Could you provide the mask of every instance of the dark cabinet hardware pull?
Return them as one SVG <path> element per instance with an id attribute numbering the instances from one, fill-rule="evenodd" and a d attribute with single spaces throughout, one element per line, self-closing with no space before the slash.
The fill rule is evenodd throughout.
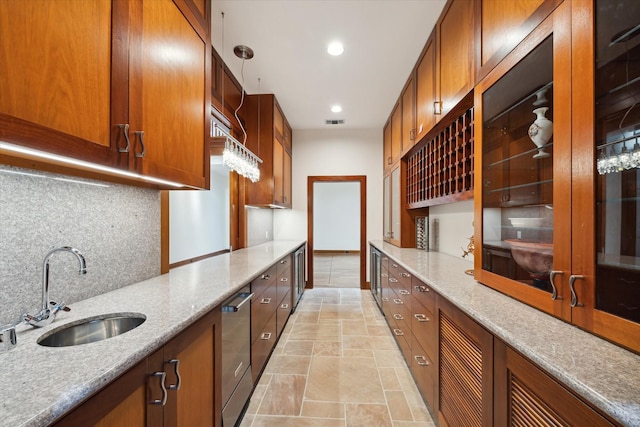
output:
<path id="1" fill-rule="evenodd" d="M 165 382 L 166 374 L 165 372 L 156 372 L 152 374 L 149 376 L 158 377 L 160 378 L 160 384 L 162 392 L 162 398 L 160 399 L 152 399 L 149 403 L 151 404 L 165 406 L 167 401 L 167 390 L 165 386 Z"/>
<path id="2" fill-rule="evenodd" d="M 134 133 L 137 137 L 137 139 L 141 148 L 141 151 L 135 153 L 135 157 L 139 158 L 143 158 L 146 154 L 146 148 L 144 142 L 144 131 L 135 131 Z"/>
<path id="3" fill-rule="evenodd" d="M 414 358 L 419 366 L 427 366 L 430 364 L 424 356 L 415 355 Z"/>
<path id="4" fill-rule="evenodd" d="M 584 276 L 580 275 L 571 275 L 570 278 L 569 282 L 571 294 L 571 307 L 583 307 L 583 304 L 578 302 L 578 298 L 577 294 L 575 290 L 575 281 L 579 279 L 584 279 Z"/>
<path id="5" fill-rule="evenodd" d="M 126 145 L 124 148 L 120 148 L 118 144 L 118 151 L 121 153 L 125 153 L 129 152 L 130 148 L 129 129 L 129 124 L 118 124 L 118 127 L 123 131 L 122 134 L 123 134 L 125 139 Z"/>
<path id="6" fill-rule="evenodd" d="M 166 362 L 174 366 L 174 371 L 176 378 L 176 383 L 167 387 L 170 390 L 179 390 L 181 385 L 181 377 L 179 371 L 179 367 L 180 361 L 177 359 L 172 359 Z"/>
<path id="7" fill-rule="evenodd" d="M 557 288 L 554 282 L 554 278 L 556 275 L 560 275 L 564 273 L 561 271 L 551 271 L 549 274 L 549 281 L 551 285 L 552 289 L 552 294 L 551 299 L 554 300 L 561 300 L 564 298 L 562 297 L 558 297 L 557 292 Z"/>

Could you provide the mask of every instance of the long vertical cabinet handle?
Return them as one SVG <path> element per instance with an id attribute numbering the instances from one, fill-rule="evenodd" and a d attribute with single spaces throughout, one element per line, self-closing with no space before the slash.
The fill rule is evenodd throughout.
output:
<path id="1" fill-rule="evenodd" d="M 564 273 L 561 271 L 550 271 L 549 276 L 549 281 L 552 288 L 552 294 L 551 299 L 554 300 L 562 300 L 563 298 L 562 296 L 558 297 L 557 292 L 557 288 L 554 282 L 554 278 L 556 275 L 560 275 Z"/>
<path id="2" fill-rule="evenodd" d="M 578 298 L 577 294 L 575 290 L 575 281 L 579 279 L 584 279 L 584 276 L 580 275 L 571 275 L 569 281 L 570 288 L 571 294 L 571 307 L 582 307 L 583 305 L 584 304 L 578 302 Z"/>
<path id="3" fill-rule="evenodd" d="M 120 148 L 119 145 L 117 146 L 118 150 L 118 152 L 122 153 L 126 153 L 129 152 L 130 148 L 129 129 L 129 124 L 118 124 L 119 129 L 121 129 L 125 139 L 126 145 L 124 148 Z"/>
<path id="4" fill-rule="evenodd" d="M 146 153 L 146 148 L 144 142 L 144 131 L 135 131 L 134 134 L 136 135 L 141 148 L 141 151 L 136 151 L 134 155 L 138 158 L 141 158 L 145 157 Z"/>
<path id="5" fill-rule="evenodd" d="M 169 391 L 170 390 L 179 390 L 181 385 L 181 377 L 179 372 L 179 368 L 180 362 L 178 359 L 172 359 L 167 361 L 167 363 L 173 365 L 176 378 L 176 383 L 168 386 Z"/>
<path id="6" fill-rule="evenodd" d="M 167 401 L 167 390 L 165 386 L 166 373 L 164 372 L 156 372 L 152 374 L 149 376 L 158 377 L 160 378 L 160 384 L 162 392 L 162 398 L 160 399 L 152 399 L 149 403 L 151 404 L 165 406 Z"/>

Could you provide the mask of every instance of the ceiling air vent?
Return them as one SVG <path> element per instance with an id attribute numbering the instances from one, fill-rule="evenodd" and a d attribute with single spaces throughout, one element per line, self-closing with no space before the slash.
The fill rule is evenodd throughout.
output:
<path id="1" fill-rule="evenodd" d="M 339 125 L 344 124 L 344 119 L 328 119 L 324 121 L 326 125 Z"/>

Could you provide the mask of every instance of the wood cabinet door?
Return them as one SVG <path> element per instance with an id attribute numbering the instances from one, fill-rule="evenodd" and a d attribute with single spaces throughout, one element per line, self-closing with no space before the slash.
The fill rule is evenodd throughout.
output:
<path id="1" fill-rule="evenodd" d="M 414 145 L 415 141 L 415 79 L 412 74 L 407 83 L 401 95 L 402 109 L 402 122 L 401 127 L 402 131 L 401 140 L 401 153 L 405 152 Z"/>
<path id="2" fill-rule="evenodd" d="M 434 104 L 437 100 L 435 81 L 435 37 L 433 34 L 427 41 L 424 52 L 418 63 L 416 70 L 416 135 L 415 140 L 420 141 L 431 129 L 435 123 Z"/>
<path id="3" fill-rule="evenodd" d="M 384 151 L 383 166 L 384 170 L 387 170 L 392 163 L 392 147 L 391 124 L 391 120 L 389 119 L 385 125 L 383 132 L 383 153 Z"/>
<path id="4" fill-rule="evenodd" d="M 284 155 L 285 151 L 280 141 L 276 138 L 273 143 L 273 203 L 281 205 L 284 204 L 284 183 L 285 175 L 284 177 L 285 168 Z"/>
<path id="5" fill-rule="evenodd" d="M 100 0 L 89 2 L 71 0 L 56 2 L 44 0 L 37 1 L 3 0 L 0 5 L 0 140 L 46 151 L 115 167 L 118 159 L 115 143 L 118 131 L 111 123 L 127 123 L 120 110 L 111 111 L 111 95 L 126 98 L 127 93 L 117 88 L 118 74 L 112 75 L 112 38 L 114 56 L 120 52 L 116 37 L 120 35 L 117 11 L 111 0 Z"/>
<path id="6" fill-rule="evenodd" d="M 53 425 L 57 427 L 84 427 L 89 425 L 99 427 L 155 427 L 163 425 L 163 407 L 161 403 L 163 396 L 160 376 L 152 375 L 156 372 L 162 373 L 163 354 L 162 349 L 144 359 Z"/>
<path id="7" fill-rule="evenodd" d="M 393 111 L 391 118 L 391 163 L 395 163 L 400 157 L 402 152 L 402 108 L 400 103 L 397 103 Z"/>
<path id="8" fill-rule="evenodd" d="M 218 309 L 208 314 L 186 330 L 181 333 L 164 346 L 164 357 L 163 364 L 166 375 L 166 386 L 168 390 L 168 398 L 164 418 L 164 425 L 184 427 L 193 426 L 215 426 L 217 419 L 221 417 L 221 412 L 216 411 L 221 407 L 217 401 L 221 398 L 217 392 L 218 386 L 216 382 L 216 366 L 219 362 L 216 357 L 216 336 L 219 332 L 220 322 L 220 311 Z"/>
<path id="9" fill-rule="evenodd" d="M 211 56 L 208 32 L 198 31 L 199 25 L 193 25 L 188 18 L 191 14 L 185 0 L 143 0 L 131 17 L 132 32 L 138 36 L 132 40 L 130 59 L 130 124 L 131 152 L 135 169 L 144 174 L 179 182 L 199 188 L 207 188 L 209 162 L 208 149 L 208 137 L 210 129 Z"/>
<path id="10" fill-rule="evenodd" d="M 492 425 L 493 415 L 493 336 L 449 302 L 439 297 L 438 302 L 439 332 L 439 365 L 438 416 L 441 426 L 476 426 L 480 427 Z"/>
<path id="11" fill-rule="evenodd" d="M 516 427 L 533 425 L 538 426 L 610 426 L 614 425 L 581 400 L 572 392 L 567 389 L 535 365 L 499 340 L 495 340 L 495 385 L 494 389 L 495 409 L 495 427 L 510 426 Z"/>
<path id="12" fill-rule="evenodd" d="M 285 207 L 292 208 L 292 161 L 291 154 L 285 149 L 283 152 L 283 203 Z"/>
<path id="13" fill-rule="evenodd" d="M 438 73 L 441 107 L 441 115 L 436 116 L 437 121 L 455 106 L 474 85 L 475 74 L 474 67 L 475 43 L 474 20 L 474 0 L 451 0 L 446 6 L 437 25 L 438 37 Z"/>

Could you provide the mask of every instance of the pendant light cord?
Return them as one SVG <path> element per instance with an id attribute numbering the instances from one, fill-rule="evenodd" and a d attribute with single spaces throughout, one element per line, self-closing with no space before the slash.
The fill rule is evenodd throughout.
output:
<path id="1" fill-rule="evenodd" d="M 238 111 L 242 108 L 244 101 L 245 96 L 244 83 L 244 66 L 245 60 L 243 57 L 241 67 L 241 99 L 240 104 L 236 110 L 235 109 L 234 115 L 237 121 L 240 126 L 243 133 L 243 145 L 246 145 L 247 133 L 241 121 L 238 116 Z"/>

